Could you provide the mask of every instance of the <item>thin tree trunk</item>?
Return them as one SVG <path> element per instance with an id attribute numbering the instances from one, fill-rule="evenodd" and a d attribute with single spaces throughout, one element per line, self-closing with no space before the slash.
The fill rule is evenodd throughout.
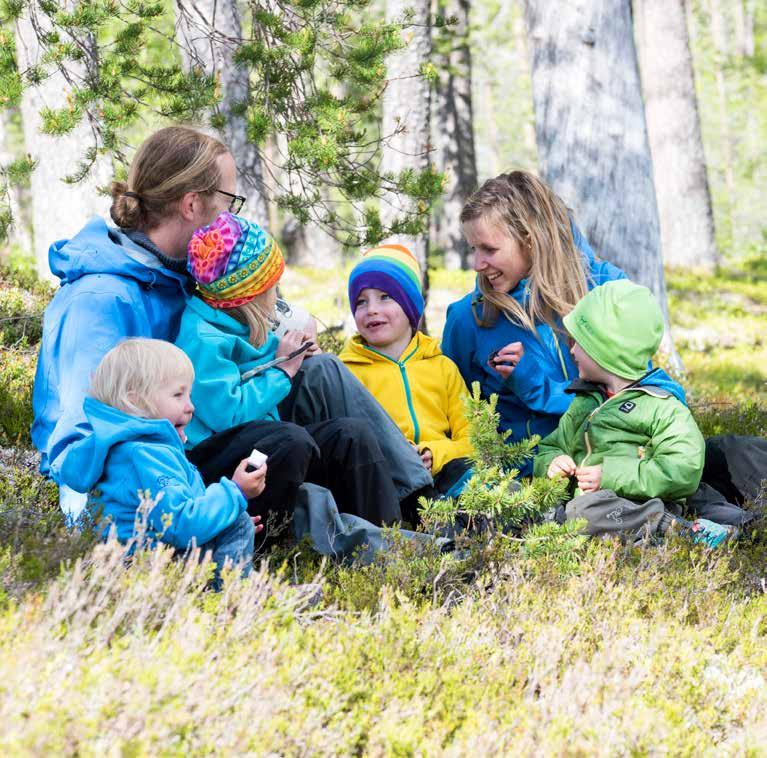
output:
<path id="1" fill-rule="evenodd" d="M 547 0 L 526 0 L 526 21 L 532 56 L 532 74 L 539 163 L 543 177 L 576 213 L 578 222 L 598 254 L 619 266 L 634 280 L 649 287 L 657 297 L 668 321 L 668 309 L 661 255 L 659 220 L 634 41 L 630 0 L 582 0 L 566 3 L 552 3 Z M 665 344 L 675 369 L 682 366 L 668 336 Z"/>
<path id="2" fill-rule="evenodd" d="M 403 31 L 405 47 L 387 58 L 387 77 L 389 81 L 384 95 L 383 108 L 383 133 L 387 138 L 383 146 L 381 166 L 383 172 L 398 174 L 408 169 L 419 171 L 427 169 L 430 163 L 430 84 L 421 74 L 421 66 L 429 61 L 431 51 L 430 22 L 430 4 L 428 0 L 387 0 L 386 23 L 402 21 L 407 10 L 412 9 L 413 15 L 408 19 L 411 25 Z M 396 235 L 387 241 L 405 245 L 415 254 L 422 268 L 425 296 L 428 288 L 427 256 L 429 241 L 428 231 L 416 236 Z M 412 199 L 393 193 L 386 193 L 381 202 L 380 212 L 383 223 L 389 225 L 404 212 L 412 211 L 414 206 Z"/>
<path id="3" fill-rule="evenodd" d="M 33 253 L 32 235 L 28 215 L 22 208 L 22 190 L 17 186 L 9 184 L 7 188 L 7 200 L 10 207 L 12 222 L 8 232 L 8 244 L 17 246 L 25 253 Z M 9 129 L 12 115 L 15 111 L 7 108 L 0 111 L 0 165 L 6 166 L 18 157 L 10 142 Z"/>
<path id="4" fill-rule="evenodd" d="M 235 65 L 233 56 L 242 38 L 239 8 L 235 0 L 175 0 L 182 56 L 186 67 L 197 66 L 208 73 L 215 74 L 220 82 L 222 97 L 217 109 L 226 116 L 226 123 L 221 135 L 232 153 L 238 168 L 238 178 L 245 184 L 244 193 L 248 199 L 243 213 L 261 223 L 266 223 L 269 217 L 261 156 L 257 145 L 247 140 L 247 118 L 237 112 L 237 107 L 249 102 L 249 76 L 247 68 Z"/>
<path id="5" fill-rule="evenodd" d="M 728 208 L 727 215 L 731 226 L 730 199 L 734 197 L 735 190 L 733 141 L 730 123 L 727 86 L 725 78 L 723 65 L 727 60 L 729 53 L 725 20 L 722 14 L 719 0 L 710 0 L 711 32 L 716 50 L 715 61 L 715 74 L 719 103 L 721 127 L 720 133 L 724 151 L 724 173 L 728 199 L 727 204 Z"/>
<path id="6" fill-rule="evenodd" d="M 89 145 L 96 146 L 98 137 L 85 121 L 64 136 L 53 136 L 42 134 L 40 112 L 43 107 L 58 109 L 72 103 L 68 96 L 72 88 L 59 70 L 46 66 L 50 73 L 39 85 L 26 87 L 22 96 L 21 111 L 26 150 L 38 164 L 30 176 L 32 206 L 31 211 L 35 260 L 38 271 L 43 277 L 52 278 L 48 261 L 48 248 L 53 241 L 73 236 L 92 215 L 107 215 L 110 202 L 99 190 L 107 187 L 112 177 L 111 163 L 105 158 L 97 158 L 86 177 L 75 184 L 67 184 L 62 179 L 77 172 L 78 165 Z M 48 32 L 50 28 L 46 14 L 38 13 L 35 5 L 30 2 L 23 17 L 16 22 L 17 62 L 20 72 L 41 63 L 43 52 L 39 44 L 39 36 Z M 66 62 L 71 80 L 84 80 L 88 74 L 86 68 L 87 60 L 95 55 L 94 47 L 86 37 L 79 42 L 87 53 L 85 63 Z"/>
<path id="7" fill-rule="evenodd" d="M 467 199 L 477 186 L 477 174 L 473 127 L 471 52 L 468 39 L 470 4 L 469 0 L 438 0 L 438 12 L 442 16 L 459 20 L 455 26 L 443 27 L 438 66 L 440 73 L 437 101 L 437 133 L 441 148 L 440 168 L 446 175 L 444 199 L 437 225 L 440 246 L 445 250 L 445 267 L 449 269 L 468 269 L 470 252 L 463 236 L 459 219 L 461 211 Z"/>
<path id="8" fill-rule="evenodd" d="M 668 266 L 713 270 L 718 264 L 718 252 L 715 239 L 713 213 L 706 169 L 691 56 L 687 33 L 684 0 L 634 0 L 634 20 L 636 27 L 648 132 L 653 161 L 654 177 L 660 220 L 663 260 Z"/>

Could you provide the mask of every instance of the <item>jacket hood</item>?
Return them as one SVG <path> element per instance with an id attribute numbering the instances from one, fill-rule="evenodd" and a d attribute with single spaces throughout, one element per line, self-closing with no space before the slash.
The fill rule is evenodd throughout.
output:
<path id="1" fill-rule="evenodd" d="M 72 445 L 64 460 L 61 471 L 61 481 L 78 492 L 87 492 L 94 487 L 103 475 L 105 464 L 111 448 L 121 443 L 138 439 L 175 446 L 183 453 L 183 447 L 180 438 L 170 422 L 164 419 L 148 419 L 132 416 L 90 397 L 86 397 L 84 404 L 85 414 L 93 429 L 93 433 Z"/>
<path id="2" fill-rule="evenodd" d="M 681 385 L 670 377 L 663 369 L 654 368 L 634 383 L 633 388 L 642 388 L 649 393 L 661 397 L 673 396 L 683 404 L 687 405 L 685 391 Z M 583 392 L 588 393 L 597 392 L 604 393 L 604 386 L 578 378 L 570 384 L 565 392 L 574 394 Z"/>
<path id="3" fill-rule="evenodd" d="M 391 358 L 385 356 L 373 348 L 367 346 L 360 335 L 355 335 L 348 341 L 339 355 L 340 360 L 345 363 L 362 364 L 371 364 L 379 362 L 391 362 Z M 403 352 L 401 358 L 406 360 L 413 357 L 423 360 L 436 357 L 442 355 L 439 341 L 421 332 L 417 332 Z"/>
<path id="4" fill-rule="evenodd" d="M 663 335 L 664 327 L 662 312 L 650 290 L 627 280 L 618 280 L 605 283 L 587 293 L 563 319 L 564 326 L 581 347 L 600 367 L 617 376 L 627 379 L 638 380 L 646 373 L 648 363 L 659 347 Z"/>
<path id="5" fill-rule="evenodd" d="M 88 274 L 111 274 L 132 278 L 149 286 L 188 287 L 188 279 L 184 274 L 171 271 L 163 266 L 158 258 L 131 240 L 119 229 L 108 226 L 102 218 L 94 217 L 71 239 L 54 242 L 49 249 L 49 264 L 52 272 L 61 279 L 61 284 L 70 283 Z"/>

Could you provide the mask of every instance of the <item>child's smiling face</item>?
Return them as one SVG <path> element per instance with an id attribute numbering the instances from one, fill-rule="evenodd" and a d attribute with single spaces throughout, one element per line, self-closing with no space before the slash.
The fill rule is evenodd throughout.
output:
<path id="1" fill-rule="evenodd" d="M 403 309 L 393 298 L 383 291 L 373 288 L 365 288 L 360 293 L 354 306 L 354 318 L 359 333 L 367 344 L 378 349 L 384 349 L 399 342 L 409 342 L 412 337 L 412 329 L 409 321 Z"/>
<path id="2" fill-rule="evenodd" d="M 184 378 L 177 377 L 167 380 L 158 386 L 152 400 L 157 413 L 156 418 L 161 419 L 167 419 L 175 428 L 182 442 L 186 442 L 185 427 L 192 419 L 194 408 L 190 398 L 191 384 Z"/>

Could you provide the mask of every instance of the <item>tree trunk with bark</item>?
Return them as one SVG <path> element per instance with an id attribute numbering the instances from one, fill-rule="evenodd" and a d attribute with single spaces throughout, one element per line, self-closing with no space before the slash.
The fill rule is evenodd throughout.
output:
<path id="1" fill-rule="evenodd" d="M 470 0 L 438 0 L 437 11 L 440 16 L 458 19 L 458 24 L 442 28 L 439 41 L 438 57 L 439 80 L 437 92 L 436 115 L 437 137 L 440 148 L 440 171 L 444 172 L 446 179 L 442 205 L 437 222 L 438 244 L 445 252 L 445 267 L 449 269 L 468 269 L 470 264 L 470 252 L 462 233 L 459 217 L 465 202 L 477 186 L 477 172 L 473 125 L 471 53 L 469 45 L 469 28 Z"/>
<path id="2" fill-rule="evenodd" d="M 242 39 L 240 15 L 236 0 L 175 0 L 178 28 L 178 39 L 182 49 L 182 57 L 187 67 L 198 67 L 208 73 L 215 75 L 220 83 L 222 98 L 217 108 L 226 116 L 226 123 L 221 136 L 229 148 L 236 162 L 239 180 L 244 184 L 243 192 L 248 199 L 242 214 L 261 223 L 267 224 L 269 215 L 261 155 L 258 146 L 248 141 L 246 117 L 237 112 L 237 107 L 247 103 L 249 95 L 249 74 L 247 68 L 235 65 L 233 60 L 234 54 Z"/>
<path id="3" fill-rule="evenodd" d="M 653 161 L 654 177 L 660 220 L 663 260 L 669 266 L 713 270 L 720 261 L 715 239 L 713 213 L 703 146 L 692 62 L 687 30 L 684 0 L 634 0 L 634 13 L 648 133 Z"/>
<path id="4" fill-rule="evenodd" d="M 553 3 L 546 0 L 527 0 L 525 12 L 530 44 L 538 156 L 542 176 L 575 212 L 576 220 L 599 255 L 621 267 L 631 279 L 652 289 L 668 320 L 668 309 L 660 243 L 660 231 L 651 159 L 634 42 L 630 0 L 575 0 L 569 3 Z M 666 346 L 675 367 L 682 366 L 667 337 Z"/>
<path id="5" fill-rule="evenodd" d="M 421 74 L 421 67 L 429 61 L 431 50 L 430 19 L 430 0 L 387 0 L 386 23 L 395 23 L 403 20 L 407 10 L 413 11 L 403 32 L 405 47 L 386 58 L 388 84 L 383 98 L 383 133 L 385 140 L 383 145 L 381 167 L 382 171 L 398 174 L 407 169 L 422 171 L 428 168 L 430 161 L 430 83 Z M 405 245 L 415 254 L 422 268 L 425 291 L 428 283 L 427 258 L 429 240 L 427 231 L 415 236 L 397 235 L 387 241 Z M 388 225 L 403 213 L 413 210 L 413 199 L 387 192 L 381 199 L 380 212 L 383 223 Z"/>
<path id="6" fill-rule="evenodd" d="M 8 244 L 17 246 L 25 253 L 33 253 L 33 244 L 30 218 L 24 207 L 24 203 L 29 204 L 29 196 L 18 186 L 8 185 L 7 190 L 7 202 L 10 210 L 12 221 L 7 237 Z M 12 114 L 17 113 L 16 108 L 0 110 L 0 165 L 5 166 L 9 164 L 19 157 L 11 142 L 9 134 Z"/>
<path id="7" fill-rule="evenodd" d="M 31 211 L 34 255 L 38 272 L 47 279 L 52 277 L 48 262 L 48 248 L 53 241 L 71 237 L 94 215 L 107 215 L 111 202 L 100 190 L 108 187 L 112 177 L 112 168 L 109 160 L 99 157 L 95 159 L 87 176 L 76 183 L 66 183 L 63 178 L 75 174 L 88 146 L 98 144 L 93 127 L 86 122 L 81 123 L 65 136 L 53 136 L 42 133 L 40 111 L 45 107 L 59 109 L 72 104 L 68 97 L 71 87 L 60 71 L 47 65 L 48 76 L 40 84 L 26 87 L 22 97 L 21 112 L 26 150 L 38 163 L 31 175 Z M 23 17 L 16 22 L 17 65 L 22 74 L 31 66 L 40 65 L 43 53 L 38 39 L 51 28 L 44 13 L 37 13 L 36 5 L 29 3 Z M 90 39 L 85 37 L 77 42 L 86 53 L 83 63 L 67 62 L 68 76 L 72 79 L 82 79 L 88 76 L 87 64 L 95 49 Z"/>

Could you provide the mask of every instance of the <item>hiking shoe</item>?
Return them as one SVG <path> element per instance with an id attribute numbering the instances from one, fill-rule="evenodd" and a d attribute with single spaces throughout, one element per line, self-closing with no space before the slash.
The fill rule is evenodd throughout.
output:
<path id="1" fill-rule="evenodd" d="M 699 518 L 692 522 L 690 530 L 693 541 L 697 544 L 703 544 L 712 549 L 716 549 L 726 542 L 736 539 L 739 533 L 739 529 L 733 526 L 718 524 L 706 519 Z"/>
<path id="2" fill-rule="evenodd" d="M 663 534 L 676 533 L 690 539 L 696 544 L 702 544 L 711 549 L 716 549 L 726 542 L 734 540 L 738 535 L 740 530 L 736 527 L 716 523 L 707 519 L 700 518 L 690 521 L 677 516 L 670 516 L 670 514 L 664 514 L 664 519 L 668 518 L 666 528 L 661 530 Z"/>

